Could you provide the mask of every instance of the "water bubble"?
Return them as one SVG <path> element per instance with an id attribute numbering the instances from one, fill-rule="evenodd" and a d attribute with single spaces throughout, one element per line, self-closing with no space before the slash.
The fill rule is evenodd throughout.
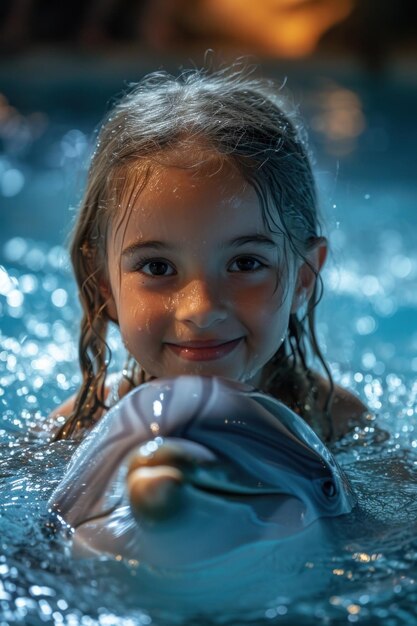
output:
<path id="1" fill-rule="evenodd" d="M 60 288 L 56 289 L 55 289 L 51 295 L 51 300 L 54 306 L 58 308 L 60 308 L 64 307 L 67 303 L 68 297 L 67 293 L 64 289 Z"/>
<path id="2" fill-rule="evenodd" d="M 52 331 L 52 337 L 54 341 L 60 344 L 67 342 L 71 342 L 73 338 L 69 330 L 60 322 L 58 321 L 53 324 Z"/>
<path id="3" fill-rule="evenodd" d="M 12 278 L 8 273 L 4 267 L 0 266 L 0 295 L 6 296 L 16 288 L 17 283 L 16 279 Z"/>
<path id="4" fill-rule="evenodd" d="M 25 181 L 24 176 L 20 170 L 14 169 L 8 169 L 3 175 L 0 181 L 0 186 L 2 195 L 6 197 L 12 197 L 18 194 L 22 189 L 24 185 Z"/>
<path id="5" fill-rule="evenodd" d="M 377 325 L 375 319 L 371 316 L 365 316 L 358 319 L 356 323 L 356 329 L 359 335 L 368 335 L 373 333 L 376 329 Z"/>
<path id="6" fill-rule="evenodd" d="M 65 249 L 60 246 L 54 246 L 48 253 L 47 258 L 48 262 L 53 269 L 60 269 L 68 265 L 68 254 Z"/>
<path id="7" fill-rule="evenodd" d="M 52 613 L 53 611 L 50 605 L 46 600 L 42 599 L 38 601 L 39 608 L 42 614 L 45 616 L 49 617 Z"/>
<path id="8" fill-rule="evenodd" d="M 52 589 L 48 587 L 42 586 L 34 585 L 29 588 L 29 591 L 30 595 L 35 596 L 55 596 L 56 592 Z"/>
<path id="9" fill-rule="evenodd" d="M 70 385 L 65 375 L 61 373 L 56 376 L 57 383 L 60 389 L 67 390 L 69 389 Z"/>
<path id="10" fill-rule="evenodd" d="M 69 605 L 67 603 L 64 599 L 59 599 L 57 602 L 57 606 L 60 610 L 64 611 L 67 610 Z"/>
<path id="11" fill-rule="evenodd" d="M 8 308 L 8 314 L 11 318 L 15 319 L 19 319 L 24 317 L 24 312 L 25 314 L 24 308 L 21 306 L 13 306 Z"/>
<path id="12" fill-rule="evenodd" d="M 38 288 L 39 283 L 37 277 L 33 274 L 23 274 L 18 280 L 20 290 L 25 294 L 37 292 L 36 291 Z"/>
<path id="13" fill-rule="evenodd" d="M 359 597 L 359 603 L 363 605 L 369 603 L 371 598 L 368 594 L 364 594 Z"/>
<path id="14" fill-rule="evenodd" d="M 358 292 L 358 277 L 356 273 L 350 270 L 345 268 L 338 270 L 331 268 L 327 274 L 327 282 L 328 288 L 336 292 L 342 293 L 357 294 Z"/>
<path id="15" fill-rule="evenodd" d="M 15 289 L 14 289 L 7 294 L 7 304 L 11 307 L 15 307 L 15 308 L 19 307 L 23 304 L 24 300 L 24 296 L 23 295 L 19 290 Z"/>
<path id="16" fill-rule="evenodd" d="M 44 379 L 40 376 L 35 376 L 35 377 L 33 380 L 32 385 L 35 391 L 37 391 L 41 389 L 44 384 Z"/>
<path id="17" fill-rule="evenodd" d="M 390 264 L 390 268 L 393 275 L 399 278 L 404 278 L 408 276 L 411 272 L 413 268 L 413 265 L 409 257 L 402 255 L 395 255 L 392 259 Z"/>
<path id="18" fill-rule="evenodd" d="M 365 275 L 362 280 L 361 289 L 364 295 L 369 297 L 377 294 L 381 290 L 380 283 L 378 278 L 372 275 Z"/>
<path id="19" fill-rule="evenodd" d="M 26 253 L 28 249 L 28 244 L 24 238 L 16 237 L 11 239 L 5 244 L 3 249 L 4 255 L 6 259 L 13 262 L 16 261 L 20 261 Z"/>
<path id="20" fill-rule="evenodd" d="M 372 369 L 376 363 L 376 359 L 375 355 L 371 352 L 365 352 L 362 356 L 362 364 L 365 369 Z"/>
<path id="21" fill-rule="evenodd" d="M 50 325 L 46 323 L 42 323 L 40 322 L 35 324 L 33 328 L 33 331 L 36 336 L 40 338 L 45 338 L 49 336 L 50 334 Z"/>
<path id="22" fill-rule="evenodd" d="M 383 297 L 377 299 L 373 304 L 373 308 L 378 315 L 382 317 L 389 317 L 393 315 L 397 310 L 397 306 L 395 302 L 392 298 L 388 297 Z"/>
<path id="23" fill-rule="evenodd" d="M 87 141 L 85 135 L 80 130 L 76 129 L 72 129 L 66 133 L 61 141 L 61 149 L 64 157 L 73 159 L 82 156 L 85 150 L 87 145 Z"/>
<path id="24" fill-rule="evenodd" d="M 33 360 L 32 359 L 31 366 L 34 370 L 38 370 L 42 372 L 42 374 L 47 374 L 51 373 L 56 364 L 55 360 L 49 356 L 45 355 L 41 357 Z"/>
<path id="25" fill-rule="evenodd" d="M 386 380 L 388 387 L 389 390 L 393 390 L 398 389 L 402 384 L 402 380 L 397 374 L 391 373 L 386 376 Z"/>
<path id="26" fill-rule="evenodd" d="M 40 248 L 34 247 L 27 252 L 25 259 L 26 264 L 29 269 L 35 272 L 41 270 L 44 266 L 46 261 L 46 257 L 43 251 Z"/>
<path id="27" fill-rule="evenodd" d="M 373 369 L 374 373 L 379 376 L 383 374 L 385 371 L 385 364 L 381 361 L 377 361 L 374 366 Z"/>
<path id="28" fill-rule="evenodd" d="M 57 276 L 52 274 L 48 274 L 44 279 L 42 283 L 42 285 L 45 291 L 51 292 L 55 290 L 58 286 L 58 278 Z"/>

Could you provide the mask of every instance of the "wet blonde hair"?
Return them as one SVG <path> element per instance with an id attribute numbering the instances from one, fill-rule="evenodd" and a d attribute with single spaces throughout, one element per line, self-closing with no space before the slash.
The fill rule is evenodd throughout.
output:
<path id="1" fill-rule="evenodd" d="M 58 438 L 69 438 L 76 430 L 91 427 L 100 408 L 106 408 L 104 388 L 111 354 L 106 341 L 109 319 L 100 282 L 106 277 L 106 246 L 108 230 L 120 200 L 120 194 L 130 166 L 139 160 L 145 162 L 165 151 L 180 147 L 185 138 L 200 138 L 213 152 L 230 161 L 256 191 L 267 225 L 282 232 L 293 254 L 307 262 L 306 253 L 320 235 L 315 183 L 305 139 L 293 115 L 285 113 L 285 102 L 273 81 L 257 79 L 249 72 L 234 67 L 220 71 L 192 70 L 183 72 L 177 77 L 161 71 L 149 74 L 131 88 L 113 107 L 101 126 L 89 169 L 87 185 L 73 233 L 71 245 L 71 257 L 82 308 L 79 348 L 82 382 L 72 413 L 58 434 Z M 270 389 L 283 384 L 296 387 L 296 373 L 304 373 L 309 385 L 310 370 L 307 364 L 309 352 L 320 360 L 330 380 L 330 392 L 326 408 L 328 416 L 333 386 L 330 373 L 317 343 L 314 327 L 314 309 L 321 296 L 321 281 L 316 281 L 315 289 L 307 305 L 307 311 L 302 319 L 291 313 L 287 339 L 264 369 L 264 387 Z M 133 363 L 131 385 L 139 383 L 139 364 Z M 331 433 L 331 418 L 326 432 Z M 146 185 L 145 174 L 141 184 Z"/>

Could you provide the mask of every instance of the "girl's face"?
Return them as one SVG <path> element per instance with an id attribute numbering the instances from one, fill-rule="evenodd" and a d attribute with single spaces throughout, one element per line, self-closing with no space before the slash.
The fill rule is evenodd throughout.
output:
<path id="1" fill-rule="evenodd" d="M 157 166 L 141 192 L 135 193 L 133 175 L 130 194 L 125 194 L 118 216 L 114 220 L 108 239 L 108 285 L 103 287 L 103 293 L 109 298 L 107 308 L 109 315 L 117 321 L 126 347 L 148 375 L 158 377 L 185 374 L 217 375 L 236 380 L 256 382 L 262 368 L 274 354 L 285 338 L 291 310 L 295 310 L 306 287 L 300 264 L 285 247 L 283 235 L 273 232 L 265 225 L 256 193 L 228 163 L 211 162 L 198 170 L 172 166 Z"/>

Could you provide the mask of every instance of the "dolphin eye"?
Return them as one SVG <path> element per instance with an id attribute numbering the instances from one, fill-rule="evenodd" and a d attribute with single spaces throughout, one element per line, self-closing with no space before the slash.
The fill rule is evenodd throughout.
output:
<path id="1" fill-rule="evenodd" d="M 337 492 L 336 486 L 333 480 L 327 480 L 322 483 L 322 489 L 325 496 L 331 498 L 335 496 Z"/>

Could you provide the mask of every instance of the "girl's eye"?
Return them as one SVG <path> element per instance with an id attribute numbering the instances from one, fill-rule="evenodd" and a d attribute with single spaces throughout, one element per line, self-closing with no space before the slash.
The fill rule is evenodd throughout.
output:
<path id="1" fill-rule="evenodd" d="M 147 275 L 152 276 L 162 276 L 164 277 L 174 275 L 176 272 L 173 266 L 169 262 L 162 260 L 152 260 L 143 262 L 139 265 L 138 270 Z"/>
<path id="2" fill-rule="evenodd" d="M 266 265 L 254 257 L 248 256 L 241 256 L 233 261 L 229 267 L 229 271 L 234 272 L 253 272 L 262 269 Z"/>

